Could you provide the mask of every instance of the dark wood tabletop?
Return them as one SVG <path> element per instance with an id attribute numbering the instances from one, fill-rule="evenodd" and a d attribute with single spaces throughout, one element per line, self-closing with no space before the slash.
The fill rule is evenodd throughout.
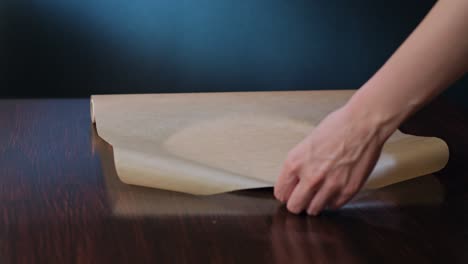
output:
<path id="1" fill-rule="evenodd" d="M 405 132 L 420 135 L 441 137 L 448 143 L 451 154 L 448 166 L 440 172 L 370 192 L 363 192 L 344 208 L 335 212 L 328 211 L 317 217 L 291 214 L 274 199 L 271 188 L 235 192 L 211 196 L 196 196 L 122 184 L 116 175 L 112 155 L 112 147 L 98 137 L 90 121 L 89 99 L 5 99 L 0 101 L 0 263 L 332 263 L 468 263 L 468 124 L 467 115 L 440 99 L 434 102 L 407 121 L 401 128 Z"/>

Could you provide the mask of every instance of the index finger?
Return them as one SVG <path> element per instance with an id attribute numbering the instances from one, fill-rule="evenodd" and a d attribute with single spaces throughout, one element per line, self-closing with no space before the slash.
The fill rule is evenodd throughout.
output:
<path id="1" fill-rule="evenodd" d="M 281 172 L 275 184 L 274 189 L 274 194 L 276 198 L 280 201 L 284 203 L 289 199 L 289 197 L 297 184 L 298 184 L 298 178 L 293 169 L 285 162 L 285 163 L 282 168 Z"/>

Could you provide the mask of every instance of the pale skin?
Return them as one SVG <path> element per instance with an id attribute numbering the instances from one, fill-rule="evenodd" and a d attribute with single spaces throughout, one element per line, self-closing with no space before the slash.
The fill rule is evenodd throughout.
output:
<path id="1" fill-rule="evenodd" d="M 377 161 L 384 143 L 403 121 L 431 100 L 468 71 L 468 0 L 439 0 L 417 28 L 382 67 L 360 88 L 344 106 L 330 114 L 301 142 L 289 152 L 274 188 L 275 197 L 286 205 L 289 211 L 297 214 L 305 211 L 310 215 L 317 215 L 325 208 L 337 209 L 350 200 L 362 187 Z"/>

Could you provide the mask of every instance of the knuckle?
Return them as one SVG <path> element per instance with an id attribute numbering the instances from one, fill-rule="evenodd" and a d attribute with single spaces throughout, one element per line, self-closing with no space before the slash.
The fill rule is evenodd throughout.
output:
<path id="1" fill-rule="evenodd" d="M 360 184 L 351 184 L 350 186 L 350 190 L 353 194 L 359 191 L 361 186 Z"/>
<path id="2" fill-rule="evenodd" d="M 299 167 L 299 162 L 295 161 L 297 160 L 291 158 L 287 158 L 284 163 L 284 168 L 285 166 L 286 171 L 291 172 L 292 172 L 296 171 Z"/>
<path id="3" fill-rule="evenodd" d="M 327 171 L 321 168 L 317 168 L 314 166 L 308 166 L 303 169 L 303 173 L 301 173 L 301 178 L 309 182 L 320 182 L 326 178 L 327 172 Z"/>
<path id="4" fill-rule="evenodd" d="M 319 175 L 310 174 L 306 174 L 301 177 L 301 181 L 304 181 L 309 187 L 310 188 L 314 188 L 320 184 L 322 183 L 323 179 L 324 178 Z"/>
<path id="5" fill-rule="evenodd" d="M 341 189 L 342 188 L 342 184 L 338 181 L 335 179 L 331 179 L 330 181 L 329 179 L 328 188 L 332 191 L 337 191 Z"/>
<path id="6" fill-rule="evenodd" d="M 294 157 L 295 155 L 294 149 L 289 151 L 288 151 L 286 156 L 288 160 L 289 159 L 290 159 Z"/>
<path id="7" fill-rule="evenodd" d="M 350 187 L 345 188 L 342 193 L 343 196 L 347 199 L 353 196 L 358 190 L 359 189 L 353 186 L 348 186 Z"/>
<path id="8" fill-rule="evenodd" d="M 324 168 L 320 168 L 318 169 L 314 169 L 314 175 L 315 173 L 316 177 L 321 178 L 325 178 L 327 174 L 327 170 L 323 169 Z"/>
<path id="9" fill-rule="evenodd" d="M 296 148 L 291 149 L 289 152 L 288 150 L 287 157 L 290 158 L 295 158 L 298 154 L 298 150 L 297 152 Z"/>

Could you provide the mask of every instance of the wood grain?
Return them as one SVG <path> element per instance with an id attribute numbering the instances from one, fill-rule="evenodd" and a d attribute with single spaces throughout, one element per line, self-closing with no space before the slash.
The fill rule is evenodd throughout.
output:
<path id="1" fill-rule="evenodd" d="M 292 263 L 387 263 L 468 263 L 468 194 L 467 190 L 468 130 L 467 115 L 440 100 L 427 107 L 402 126 L 404 132 L 420 135 L 441 137 L 450 145 L 451 157 L 447 168 L 436 175 L 442 184 L 433 177 L 425 177 L 376 192 L 364 193 L 345 208 L 337 212 L 327 212 L 319 217 L 296 216 L 289 213 L 273 199 L 272 189 L 251 190 L 207 197 L 200 197 L 122 184 L 117 178 L 112 162 L 112 148 L 95 135 L 89 119 L 89 101 L 84 99 L 64 99 L 44 100 L 0 100 L 0 263 Z"/>

